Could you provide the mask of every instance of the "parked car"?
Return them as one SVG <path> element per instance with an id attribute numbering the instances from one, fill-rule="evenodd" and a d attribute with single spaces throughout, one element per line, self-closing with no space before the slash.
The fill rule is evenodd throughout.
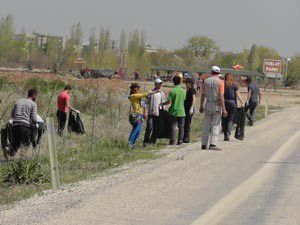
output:
<path id="1" fill-rule="evenodd" d="M 85 68 L 80 70 L 80 75 L 85 78 L 106 78 L 110 79 L 114 78 L 115 72 L 114 70 L 108 69 L 95 69 Z"/>

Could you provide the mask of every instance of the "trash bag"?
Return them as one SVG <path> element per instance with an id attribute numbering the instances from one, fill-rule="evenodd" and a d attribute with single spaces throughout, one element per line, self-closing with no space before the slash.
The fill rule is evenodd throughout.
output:
<path id="1" fill-rule="evenodd" d="M 239 140 L 244 140 L 245 133 L 244 132 L 245 128 L 245 124 L 246 114 L 244 109 L 243 108 L 239 108 L 238 107 L 236 116 L 237 120 L 237 126 L 235 134 L 235 138 Z"/>
<path id="2" fill-rule="evenodd" d="M 1 129 L 1 145 L 3 150 L 7 150 L 10 149 L 12 142 L 12 125 L 11 123 L 7 123 L 6 127 L 3 129 Z"/>
<path id="3" fill-rule="evenodd" d="M 78 134 L 84 134 L 85 132 L 84 126 L 82 121 L 78 113 L 75 117 L 72 113 L 73 112 L 70 112 L 69 117 L 68 128 L 69 132 L 74 132 Z"/>
<path id="4" fill-rule="evenodd" d="M 159 113 L 159 131 L 157 137 L 159 139 L 169 139 L 170 137 L 171 130 L 170 121 L 170 116 L 168 111 L 161 109 Z"/>

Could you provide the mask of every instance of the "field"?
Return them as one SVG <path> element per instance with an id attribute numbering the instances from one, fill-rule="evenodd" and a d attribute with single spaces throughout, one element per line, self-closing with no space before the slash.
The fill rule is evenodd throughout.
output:
<path id="1" fill-rule="evenodd" d="M 128 98 L 128 91 L 129 83 L 118 80 L 109 80 L 105 79 L 95 80 L 78 80 L 68 76 L 60 76 L 49 74 L 7 73 L 0 73 L 0 97 L 2 101 L 1 106 L 1 126 L 3 127 L 10 118 L 10 112 L 14 104 L 17 99 L 26 95 L 26 91 L 30 88 L 35 88 L 39 90 L 39 94 L 37 102 L 38 106 L 38 112 L 44 119 L 48 116 L 55 116 L 56 108 L 56 99 L 58 94 L 67 83 L 73 86 L 72 97 L 72 104 L 82 112 L 82 117 L 86 131 L 85 135 L 79 136 L 72 133 L 68 133 L 62 138 L 57 138 L 58 155 L 60 178 L 62 184 L 72 183 L 99 175 L 108 169 L 118 167 L 126 163 L 134 162 L 138 161 L 143 162 L 154 159 L 162 155 L 160 151 L 167 145 L 168 141 L 164 140 L 159 141 L 155 146 L 143 148 L 141 143 L 142 137 L 140 139 L 137 146 L 134 150 L 129 149 L 127 141 L 131 128 L 128 122 L 129 103 Z M 11 163 L 4 162 L 3 157 L 0 166 L 0 204 L 7 204 L 25 198 L 29 197 L 34 194 L 52 187 L 49 182 L 36 185 L 8 185 L 2 182 L 4 176 Z M 33 158 L 39 162 L 40 168 L 40 172 L 50 179 L 50 167 L 46 134 L 43 139 L 38 152 L 31 151 L 27 152 L 28 157 Z M 274 106 L 271 110 L 277 110 L 284 105 L 293 104 L 297 103 L 297 92 L 289 92 L 288 102 L 279 93 L 271 94 L 269 101 Z M 192 129 L 192 141 L 200 140 L 202 117 L 199 113 L 195 114 Z M 91 148 L 93 116 L 95 114 L 94 145 L 93 151 Z M 264 117 L 264 107 L 259 107 L 257 118 L 260 119 Z M 152 84 L 148 82 L 143 84 L 142 90 L 148 91 L 152 88 Z M 168 94 L 171 84 L 168 84 L 169 87 L 165 89 Z"/>

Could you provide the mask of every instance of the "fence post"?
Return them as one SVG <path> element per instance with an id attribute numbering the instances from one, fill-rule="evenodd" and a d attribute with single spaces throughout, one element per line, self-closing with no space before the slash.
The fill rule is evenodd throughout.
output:
<path id="1" fill-rule="evenodd" d="M 58 190 L 60 186 L 59 177 L 59 172 L 56 147 L 55 139 L 55 135 L 54 122 L 53 117 L 49 117 L 46 119 L 47 127 L 47 131 L 49 147 L 50 158 L 51 170 L 52 178 L 52 182 L 53 190 Z"/>
<path id="2" fill-rule="evenodd" d="M 269 106 L 268 107 L 269 103 L 269 96 L 267 88 L 265 94 L 266 95 L 265 110 L 265 118 L 267 118 L 268 114 L 268 112 L 269 108 L 268 110 Z"/>

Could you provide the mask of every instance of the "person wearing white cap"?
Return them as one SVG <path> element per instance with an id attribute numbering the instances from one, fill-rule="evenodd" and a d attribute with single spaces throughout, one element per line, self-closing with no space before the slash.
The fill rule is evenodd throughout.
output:
<path id="1" fill-rule="evenodd" d="M 147 106 L 147 124 L 144 139 L 144 146 L 146 146 L 149 144 L 155 144 L 159 130 L 159 117 L 160 107 L 165 100 L 165 93 L 161 90 L 163 82 L 163 81 L 159 78 L 155 80 L 153 92 L 155 92 L 156 93 L 148 97 Z"/>
<path id="2" fill-rule="evenodd" d="M 205 150 L 208 148 L 211 150 L 222 150 L 217 147 L 217 141 L 220 130 L 221 121 L 222 113 L 223 111 L 223 116 L 226 117 L 227 113 L 225 106 L 224 93 L 224 81 L 220 80 L 219 75 L 221 71 L 219 67 L 213 66 L 211 70 L 212 71 L 212 75 L 204 81 L 204 85 L 203 85 L 201 98 L 200 109 L 200 113 L 206 112 L 203 123 L 202 132 L 202 149 Z M 204 107 L 204 102 L 205 104 L 205 110 Z"/>

